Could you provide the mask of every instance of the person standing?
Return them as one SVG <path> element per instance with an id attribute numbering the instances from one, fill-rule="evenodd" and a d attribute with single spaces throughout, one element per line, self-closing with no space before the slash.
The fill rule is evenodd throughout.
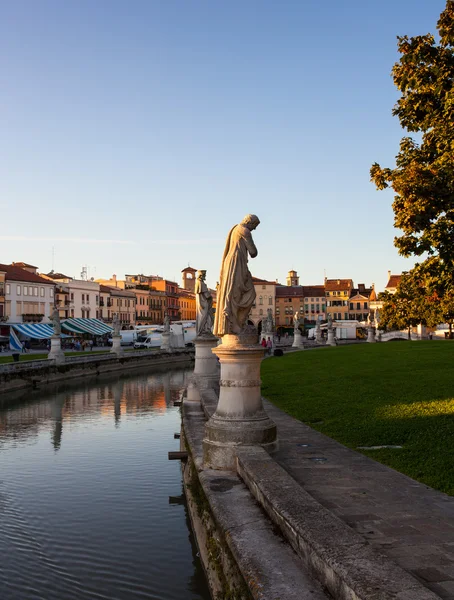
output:
<path id="1" fill-rule="evenodd" d="M 270 337 L 269 336 L 266 342 L 266 346 L 268 353 L 268 355 L 271 355 L 273 345 L 272 341 Z"/>

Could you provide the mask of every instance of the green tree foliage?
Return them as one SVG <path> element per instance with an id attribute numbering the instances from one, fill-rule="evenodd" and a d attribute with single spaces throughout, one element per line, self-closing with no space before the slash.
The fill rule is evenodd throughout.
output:
<path id="1" fill-rule="evenodd" d="M 403 233 L 395 238 L 395 244 L 402 256 L 429 256 L 422 264 L 429 277 L 443 280 L 443 293 L 453 288 L 454 258 L 454 75 L 454 0 L 448 0 L 437 24 L 439 39 L 430 34 L 412 37 L 404 36 L 398 38 L 398 47 L 401 57 L 392 70 L 393 80 L 401 95 L 393 110 L 393 114 L 398 117 L 402 126 L 408 132 L 417 134 L 418 141 L 409 136 L 402 137 L 395 168 L 383 168 L 376 162 L 371 169 L 371 177 L 378 189 L 393 188 L 395 193 L 393 205 L 396 227 Z"/>

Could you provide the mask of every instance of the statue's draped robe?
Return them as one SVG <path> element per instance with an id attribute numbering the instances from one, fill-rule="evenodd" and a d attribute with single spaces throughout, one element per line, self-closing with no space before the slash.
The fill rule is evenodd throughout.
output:
<path id="1" fill-rule="evenodd" d="M 219 337 L 228 334 L 237 334 L 241 332 L 245 324 L 250 311 L 255 301 L 256 295 L 251 274 L 248 268 L 248 252 L 252 258 L 257 257 L 257 250 L 252 239 L 251 230 L 240 224 L 233 227 L 228 235 L 222 262 L 220 281 L 217 297 L 217 305 L 215 317 L 214 334 Z"/>
<path id="2" fill-rule="evenodd" d="M 212 297 L 205 282 L 197 279 L 195 284 L 196 304 L 196 329 L 197 335 L 207 334 L 211 334 L 213 323 Z"/>

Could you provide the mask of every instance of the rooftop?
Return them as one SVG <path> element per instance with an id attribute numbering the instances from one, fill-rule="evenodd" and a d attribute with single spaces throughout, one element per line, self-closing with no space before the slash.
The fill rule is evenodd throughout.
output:
<path id="1" fill-rule="evenodd" d="M 385 289 L 388 288 L 397 288 L 398 284 L 399 284 L 402 277 L 402 275 L 400 274 L 398 275 L 390 275 L 389 278 L 387 285 L 386 284 Z"/>
<path id="2" fill-rule="evenodd" d="M 325 287 L 326 291 L 336 291 L 347 290 L 353 288 L 353 279 L 325 279 Z"/>
<path id="3" fill-rule="evenodd" d="M 45 284 L 49 285 L 53 285 L 53 283 L 47 279 L 17 266 L 20 263 L 16 263 L 13 265 L 0 264 L 0 271 L 5 272 L 5 280 L 14 281 L 21 281 L 25 282 Z"/>

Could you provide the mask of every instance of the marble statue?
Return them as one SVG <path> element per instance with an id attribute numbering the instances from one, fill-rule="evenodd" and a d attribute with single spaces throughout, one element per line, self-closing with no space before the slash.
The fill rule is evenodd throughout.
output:
<path id="1" fill-rule="evenodd" d="M 332 330 L 333 328 L 333 322 L 332 315 L 330 314 L 328 314 L 327 318 L 327 322 L 328 330 Z"/>
<path id="2" fill-rule="evenodd" d="M 299 319 L 300 321 L 299 313 L 300 312 L 296 311 L 293 318 L 294 324 L 294 331 L 299 331 Z"/>
<path id="3" fill-rule="evenodd" d="M 267 316 L 265 320 L 263 322 L 262 329 L 262 333 L 273 334 L 274 322 L 271 308 L 267 308 Z"/>
<path id="4" fill-rule="evenodd" d="M 375 308 L 374 319 L 374 320 L 376 328 L 378 328 L 380 321 L 380 312 L 378 308 L 376 310 Z"/>
<path id="5" fill-rule="evenodd" d="M 61 324 L 60 319 L 59 312 L 57 307 L 54 307 L 51 318 L 53 326 L 54 331 L 54 335 L 59 336 L 61 335 Z"/>
<path id="6" fill-rule="evenodd" d="M 170 333 L 170 319 L 167 313 L 164 318 L 164 326 L 163 333 Z"/>
<path id="7" fill-rule="evenodd" d="M 120 320 L 117 313 L 115 313 L 112 320 L 113 331 L 113 335 L 116 336 L 120 336 Z"/>
<path id="8" fill-rule="evenodd" d="M 260 222 L 257 216 L 249 214 L 239 224 L 234 226 L 228 234 L 222 261 L 220 276 L 220 283 L 217 295 L 217 307 L 213 334 L 219 337 L 229 334 L 240 334 L 245 327 L 249 313 L 255 301 L 256 294 L 251 274 L 248 268 L 248 254 L 254 259 L 258 253 L 251 234 Z"/>
<path id="9" fill-rule="evenodd" d="M 197 336 L 204 335 L 212 335 L 213 319 L 213 298 L 205 282 L 206 274 L 206 270 L 199 270 L 197 273 L 197 279 L 195 284 L 196 306 L 196 330 Z"/>

